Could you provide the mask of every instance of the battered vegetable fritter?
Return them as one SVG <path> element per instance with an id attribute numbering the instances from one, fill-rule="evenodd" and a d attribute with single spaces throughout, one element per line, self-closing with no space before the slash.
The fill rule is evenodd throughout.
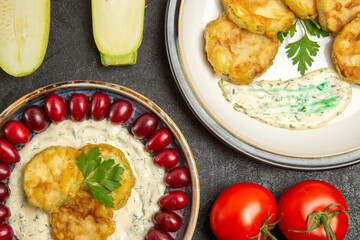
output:
<path id="1" fill-rule="evenodd" d="M 108 236 L 112 235 L 115 230 L 115 221 L 112 220 L 114 214 L 112 210 L 104 205 L 100 204 L 97 200 L 87 193 L 81 192 L 73 199 L 68 202 L 51 215 L 51 223 L 53 230 L 53 238 L 56 240 L 106 240 Z"/>
<path id="2" fill-rule="evenodd" d="M 204 37 L 206 42 L 205 49 L 209 61 L 217 75 L 220 77 L 224 76 L 237 83 L 247 83 L 252 82 L 254 78 L 261 75 L 273 64 L 273 60 L 277 54 L 279 42 L 276 36 L 268 37 L 265 35 L 253 33 L 239 27 L 227 18 L 225 14 L 222 14 L 218 19 L 209 23 L 205 31 Z"/>
<path id="3" fill-rule="evenodd" d="M 114 199 L 114 209 L 118 209 L 126 205 L 127 201 L 131 194 L 131 190 L 134 185 L 136 180 L 134 176 L 131 168 L 129 164 L 122 151 L 110 145 L 106 144 L 92 145 L 94 144 L 88 144 L 82 148 L 79 152 L 84 152 L 86 156 L 91 147 L 95 147 L 95 146 L 99 147 L 99 151 L 103 160 L 112 159 L 119 165 L 124 168 L 124 172 L 121 175 L 122 179 L 120 183 L 121 183 L 121 187 L 117 189 L 110 194 Z M 88 189 L 84 184 L 82 189 Z"/>
<path id="4" fill-rule="evenodd" d="M 281 0 L 222 0 L 223 5 L 227 13 L 229 18 L 240 27 L 248 30 L 255 33 L 265 34 L 269 36 L 274 36 L 280 31 L 284 31 L 292 25 L 295 15 L 288 7 L 283 4 Z"/>
<path id="5" fill-rule="evenodd" d="M 314 19 L 317 15 L 316 0 L 283 0 L 284 3 L 299 17 L 303 19 L 307 19 L 310 18 Z"/>
<path id="6" fill-rule="evenodd" d="M 360 18 L 355 18 L 343 28 L 337 36 L 335 36 L 333 45 L 332 50 L 332 57 L 335 67 L 339 74 L 339 75 L 357 83 L 360 83 Z"/>
<path id="7" fill-rule="evenodd" d="M 360 0 L 317 0 L 317 7 L 319 15 L 319 22 L 323 28 L 334 33 L 338 33 L 344 26 L 357 16 L 360 16 Z"/>
<path id="8" fill-rule="evenodd" d="M 83 176 L 75 162 L 80 153 L 77 149 L 70 147 L 63 147 L 59 146 L 57 147 L 51 147 L 46 149 L 35 155 L 35 156 L 30 162 L 25 165 L 23 170 L 24 182 L 24 190 L 29 203 L 32 205 L 51 212 L 53 211 L 67 201 L 69 197 L 72 197 L 76 195 L 83 181 Z"/>

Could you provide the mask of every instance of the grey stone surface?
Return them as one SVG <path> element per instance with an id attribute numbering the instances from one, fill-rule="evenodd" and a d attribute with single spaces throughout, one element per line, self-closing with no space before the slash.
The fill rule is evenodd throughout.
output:
<path id="1" fill-rule="evenodd" d="M 90 1 L 84 1 L 64 0 L 60 1 L 52 1 L 51 31 L 49 44 L 44 62 L 38 70 L 29 76 L 22 78 L 14 78 L 0 70 L 0 111 L 4 110 L 7 106 L 25 94 L 45 85 L 66 80 L 81 79 L 91 79 L 111 82 L 119 84 L 134 90 L 151 99 L 165 111 L 176 123 L 186 138 L 192 150 L 198 168 L 201 190 L 201 202 L 198 222 L 193 239 L 216 239 L 210 230 L 209 219 L 210 209 L 216 198 L 224 189 L 234 183 L 247 181 L 261 184 L 271 191 L 277 199 L 290 186 L 300 181 L 308 179 L 317 179 L 326 181 L 336 186 L 343 194 L 348 204 L 350 214 L 352 218 L 352 224 L 346 239 L 359 239 L 360 217 L 359 199 L 360 195 L 360 165 L 330 171 L 314 172 L 293 171 L 276 168 L 259 163 L 227 147 L 208 132 L 192 113 L 186 104 L 177 88 L 169 67 L 165 48 L 164 27 L 167 0 L 147 0 L 146 6 L 144 35 L 142 44 L 139 50 L 138 63 L 133 66 L 104 68 L 100 63 L 98 51 L 93 40 L 91 22 L 91 8 Z M 276 233 L 279 239 L 283 239 L 277 231 Z"/>

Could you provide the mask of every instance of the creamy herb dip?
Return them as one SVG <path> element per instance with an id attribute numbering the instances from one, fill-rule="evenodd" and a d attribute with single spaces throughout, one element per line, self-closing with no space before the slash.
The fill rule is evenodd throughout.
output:
<path id="1" fill-rule="evenodd" d="M 346 107 L 350 102 L 352 95 L 352 90 L 349 83 L 340 80 L 335 70 L 328 68 L 326 69 L 320 69 L 300 77 L 284 81 L 268 81 L 264 80 L 255 82 L 245 85 L 239 85 L 223 80 L 219 80 L 219 86 L 226 100 L 231 103 L 234 109 L 262 122 L 271 125 L 282 128 L 300 130 L 318 128 L 324 125 L 343 112 Z"/>
<path id="2" fill-rule="evenodd" d="M 110 240 L 125 240 L 144 239 L 147 232 L 153 225 L 151 218 L 154 213 L 160 209 L 156 201 L 164 194 L 165 188 L 163 181 L 165 170 L 155 165 L 150 155 L 145 151 L 144 146 L 140 141 L 136 139 L 124 128 L 111 124 L 107 119 L 99 122 L 91 120 L 81 122 L 75 122 L 70 120 L 66 120 L 57 124 L 52 123 L 47 130 L 34 136 L 32 140 L 20 151 L 21 161 L 15 165 L 10 178 L 9 185 L 11 192 L 10 196 L 6 204 L 11 210 L 11 215 L 9 221 L 17 238 L 23 240 L 37 239 L 40 240 L 51 240 L 50 217 L 48 213 L 28 204 L 24 194 L 23 187 L 22 170 L 25 164 L 32 159 L 35 154 L 51 146 L 71 146 L 76 148 L 80 148 L 88 143 L 98 144 L 103 143 L 109 144 L 122 150 L 129 162 L 136 178 L 136 182 L 126 206 L 118 210 L 114 211 L 114 219 L 116 222 L 116 229 L 114 234 L 107 239 Z"/>

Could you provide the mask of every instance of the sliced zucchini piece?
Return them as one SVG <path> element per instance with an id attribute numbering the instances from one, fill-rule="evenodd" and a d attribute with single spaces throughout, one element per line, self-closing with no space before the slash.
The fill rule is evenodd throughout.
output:
<path id="1" fill-rule="evenodd" d="M 307 19 L 312 18 L 310 19 L 315 19 L 317 15 L 316 0 L 283 0 L 284 3 L 299 17 L 303 19 Z"/>
<path id="2" fill-rule="evenodd" d="M 285 30 L 291 26 L 295 18 L 295 14 L 286 6 L 285 6 L 281 0 L 222 0 L 225 9 L 228 15 L 229 19 L 236 23 L 239 27 L 244 28 L 252 32 L 261 34 L 265 34 L 269 36 L 274 36 L 279 32 Z"/>
<path id="3" fill-rule="evenodd" d="M 316 0 L 317 7 L 319 16 L 319 22 L 324 29 L 333 33 L 337 33 L 348 23 L 354 18 L 360 15 L 360 0 L 338 0 L 334 1 L 326 0 Z"/>
<path id="4" fill-rule="evenodd" d="M 11 75 L 18 77 L 29 75 L 37 69 L 41 64 L 45 55 L 48 43 L 50 24 L 50 0 L 0 0 L 0 67 L 6 72 Z"/>
<path id="5" fill-rule="evenodd" d="M 337 71 L 341 77 L 345 80 L 349 80 L 359 84 L 360 82 L 360 17 L 353 19 L 350 23 L 346 24 L 339 33 L 335 36 L 332 48 L 332 57 L 334 65 Z"/>
<path id="6" fill-rule="evenodd" d="M 66 147 L 59 146 L 55 147 L 49 147 L 36 154 L 33 159 L 24 166 L 23 173 L 23 181 L 24 191 L 27 197 L 28 202 L 32 205 L 51 212 L 55 210 L 69 199 L 77 194 L 84 179 L 82 174 L 75 161 L 80 154 L 79 150 L 71 147 Z"/>
<path id="7" fill-rule="evenodd" d="M 145 0 L 92 0 L 93 33 L 96 44 L 100 52 L 102 64 L 106 66 L 113 65 L 122 65 L 135 64 L 137 59 L 137 51 L 142 41 L 144 17 Z"/>

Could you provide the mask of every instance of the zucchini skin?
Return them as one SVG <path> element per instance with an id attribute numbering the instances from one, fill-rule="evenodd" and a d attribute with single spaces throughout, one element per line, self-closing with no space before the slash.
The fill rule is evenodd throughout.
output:
<path id="1" fill-rule="evenodd" d="M 137 61 L 137 50 L 134 51 L 129 53 L 130 54 L 118 55 L 108 55 L 100 52 L 101 61 L 102 65 L 107 66 L 112 66 L 131 65 L 135 65 Z"/>

